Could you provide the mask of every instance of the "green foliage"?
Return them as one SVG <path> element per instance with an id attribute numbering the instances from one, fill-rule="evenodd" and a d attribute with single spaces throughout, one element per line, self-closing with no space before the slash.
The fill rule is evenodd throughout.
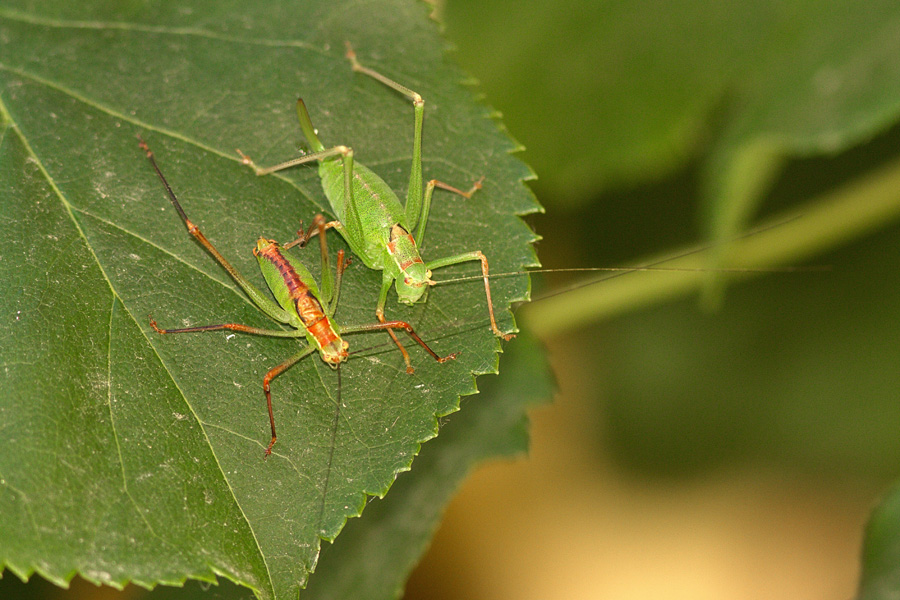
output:
<path id="1" fill-rule="evenodd" d="M 715 211 L 752 214 L 752 208 L 739 208 L 718 179 L 745 182 L 748 201 L 759 202 L 760 194 L 749 195 L 749 182 L 759 180 L 771 184 L 768 160 L 782 161 L 787 156 L 838 152 L 869 137 L 894 122 L 900 107 L 900 44 L 897 3 L 881 0 L 853 10 L 839 0 L 816 2 L 679 1 L 662 4 L 644 1 L 615 3 L 584 0 L 515 3 L 519 18 L 502 18 L 510 5 L 503 1 L 450 0 L 444 12 L 451 35 L 478 41 L 460 45 L 461 61 L 470 65 L 497 106 L 516 105 L 506 116 L 510 126 L 527 148 L 547 196 L 557 202 L 579 203 L 591 199 L 598 189 L 622 182 L 640 182 L 681 167 L 703 147 L 710 146 L 707 168 Z"/>
<path id="2" fill-rule="evenodd" d="M 859 600 L 880 600 L 897 597 L 900 592 L 900 488 L 895 487 L 871 515 L 866 532 Z"/>
<path id="3" fill-rule="evenodd" d="M 301 135 L 294 112 L 295 97 L 302 92 L 325 143 L 345 143 L 398 190 L 405 189 L 411 153 L 412 109 L 405 100 L 351 71 L 343 56 L 344 40 L 352 40 L 360 55 L 424 95 L 427 103 L 424 167 L 427 176 L 465 184 L 485 174 L 485 188 L 474 201 L 436 197 L 423 254 L 426 258 L 481 248 L 500 272 L 533 264 L 532 234 L 516 215 L 539 209 L 521 182 L 529 170 L 507 154 L 514 146 L 459 84 L 463 76 L 443 58 L 443 47 L 422 6 L 405 2 L 356 4 L 352 11 L 328 2 L 258 7 L 199 2 L 151 8 L 143 4 L 5 4 L 0 13 L 0 116 L 0 204 L 4 225 L 0 247 L 0 360 L 4 375 L 0 413 L 0 564 L 23 578 L 34 572 L 61 585 L 75 575 L 118 587 L 130 581 L 146 586 L 223 576 L 267 598 L 294 598 L 316 564 L 321 539 L 334 540 L 349 517 L 360 515 L 369 495 L 384 496 L 398 472 L 408 470 L 422 443 L 438 434 L 438 417 L 457 411 L 460 395 L 475 393 L 473 374 L 496 371 L 498 342 L 488 330 L 483 288 L 476 282 L 433 288 L 427 302 L 408 309 L 390 301 L 387 316 L 409 320 L 439 353 L 463 351 L 458 360 L 440 366 L 410 345 L 417 372 L 411 377 L 385 334 L 350 337 L 355 354 L 338 375 L 313 355 L 272 383 L 279 442 L 268 462 L 262 459 L 269 428 L 261 385 L 264 373 L 297 350 L 296 341 L 216 333 L 162 337 L 149 328 L 148 313 L 164 327 L 232 322 L 272 328 L 220 267 L 188 236 L 136 142 L 137 133 L 147 140 L 190 217 L 227 258 L 260 287 L 264 286 L 251 251 L 259 234 L 286 242 L 298 225 L 326 207 L 314 167 L 257 179 L 238 159 L 237 146 L 264 164 L 295 154 Z M 372 323 L 381 275 L 357 263 L 347 272 L 337 319 L 346 324 Z M 527 281 L 507 279 L 495 285 L 495 305 L 509 322 L 508 303 L 525 296 Z M 409 543 L 421 549 L 430 527 L 411 536 Z M 314 268 L 318 254 L 300 253 Z M 441 489 L 445 497 L 456 483 L 450 478 Z M 463 265 L 440 276 L 471 272 Z"/>

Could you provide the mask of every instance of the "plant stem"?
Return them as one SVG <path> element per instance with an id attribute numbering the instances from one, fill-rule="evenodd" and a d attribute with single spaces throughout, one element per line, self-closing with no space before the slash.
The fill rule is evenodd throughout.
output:
<path id="1" fill-rule="evenodd" d="M 805 206 L 774 218 L 759 227 L 759 232 L 729 244 L 722 267 L 729 269 L 750 269 L 755 271 L 739 273 L 724 273 L 722 277 L 730 279 L 743 278 L 763 273 L 765 269 L 786 265 L 792 265 L 853 240 L 868 232 L 884 226 L 900 216 L 900 161 L 894 161 L 811 201 Z M 672 271 L 636 272 L 609 280 L 601 285 L 586 286 L 522 307 L 518 314 L 524 326 L 538 336 L 547 337 L 617 316 L 630 311 L 671 300 L 698 291 L 709 279 L 707 252 L 696 252 L 664 263 L 665 269 L 682 269 Z M 634 263 L 638 265 L 659 264 L 665 256 L 655 256 Z M 668 256 L 678 256 L 692 251 L 688 248 L 665 253 Z"/>

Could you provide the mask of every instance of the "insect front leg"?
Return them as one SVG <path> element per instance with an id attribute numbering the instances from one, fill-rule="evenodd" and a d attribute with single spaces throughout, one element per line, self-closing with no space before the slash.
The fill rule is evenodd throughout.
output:
<path id="1" fill-rule="evenodd" d="M 395 276 L 389 273 L 388 269 L 383 270 L 383 280 L 376 308 L 376 317 L 382 325 L 387 322 L 384 316 L 384 309 L 386 302 L 388 293 L 394 282 Z M 400 351 L 406 365 L 406 373 L 411 374 L 414 372 L 409 355 L 391 328 L 387 328 L 386 330 Z"/>
<path id="2" fill-rule="evenodd" d="M 292 241 L 287 243 L 282 246 L 285 250 L 295 246 L 305 247 L 311 238 L 319 234 L 319 226 L 314 222 L 309 229 L 304 231 L 302 220 L 300 223 L 300 229 L 296 232 L 298 237 Z M 335 220 L 324 223 L 324 228 L 326 229 L 334 228 L 343 233 L 344 229 L 340 221 Z"/>
<path id="3" fill-rule="evenodd" d="M 339 302 L 340 294 L 343 272 L 352 262 L 349 257 L 345 260 L 344 250 L 342 249 L 338 251 L 335 278 L 335 286 L 334 295 L 329 308 L 329 315 L 333 317 L 334 316 Z"/>
<path id="4" fill-rule="evenodd" d="M 270 384 L 273 379 L 287 370 L 302 359 L 313 352 L 316 348 L 309 346 L 289 358 L 266 373 L 263 380 L 263 387 L 267 402 L 267 406 L 270 420 L 271 432 L 272 436 L 264 454 L 264 458 L 268 458 L 277 439 L 270 388 Z"/>
<path id="5" fill-rule="evenodd" d="M 322 300 L 326 307 L 326 314 L 334 316 L 338 303 L 343 272 L 350 263 L 350 259 L 344 260 L 344 249 L 338 251 L 334 277 L 332 275 L 325 231 L 330 226 L 339 226 L 341 222 L 333 221 L 327 224 L 322 214 L 315 216 L 312 226 L 305 234 L 302 229 L 298 232 L 299 238 L 283 248 L 287 248 L 296 244 L 305 245 L 306 241 L 314 235 L 318 234 L 320 242 L 321 278 L 321 284 Z"/>
<path id="6" fill-rule="evenodd" d="M 373 324 L 349 327 L 342 330 L 343 333 L 353 333 L 386 330 L 396 339 L 393 332 L 394 329 L 403 329 L 439 363 L 443 363 L 454 359 L 459 355 L 459 351 L 443 357 L 439 355 L 432 349 L 420 338 L 411 325 L 403 321 L 395 320 L 391 321 L 383 321 Z M 411 374 L 414 372 L 411 366 L 407 365 L 407 373 Z"/>
<path id="7" fill-rule="evenodd" d="M 477 260 L 481 262 L 482 271 L 490 320 L 491 329 L 496 336 L 501 337 L 507 341 L 516 336 L 513 334 L 503 334 L 497 326 L 493 309 L 489 279 L 489 268 L 487 259 L 483 253 L 479 251 L 473 251 L 437 260 L 429 261 L 426 265 L 429 270 L 464 262 Z"/>
<path id="8" fill-rule="evenodd" d="M 301 330 L 271 330 L 233 323 L 172 329 L 165 329 L 159 328 L 155 320 L 150 317 L 150 325 L 159 334 L 189 333 L 222 330 L 228 330 L 270 337 L 295 338 L 303 336 L 305 332 Z M 266 373 L 263 382 L 263 389 L 266 397 L 272 435 L 271 440 L 265 452 L 264 459 L 271 455 L 271 450 L 276 441 L 276 435 L 270 388 L 270 384 L 272 380 L 315 350 L 314 346 L 308 346 Z"/>

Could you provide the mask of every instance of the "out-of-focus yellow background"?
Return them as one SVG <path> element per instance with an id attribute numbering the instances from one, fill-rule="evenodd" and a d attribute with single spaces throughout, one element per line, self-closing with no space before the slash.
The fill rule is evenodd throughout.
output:
<path id="1" fill-rule="evenodd" d="M 476 598 L 487 600 L 564 598 L 576 600 L 597 598 L 715 600 L 792 599 L 845 599 L 853 596 L 859 571 L 858 562 L 864 524 L 880 488 L 869 481 L 822 479 L 769 465 L 743 464 L 688 478 L 642 477 L 617 464 L 603 446 L 608 442 L 584 425 L 602 420 L 603 407 L 596 404 L 593 390 L 586 393 L 582 382 L 595 376 L 595 366 L 553 343 L 550 350 L 561 389 L 552 406 L 536 410 L 532 416 L 532 446 L 528 459 L 497 462 L 481 467 L 466 483 L 451 505 L 430 550 L 409 583 L 406 598 L 441 600 Z"/>

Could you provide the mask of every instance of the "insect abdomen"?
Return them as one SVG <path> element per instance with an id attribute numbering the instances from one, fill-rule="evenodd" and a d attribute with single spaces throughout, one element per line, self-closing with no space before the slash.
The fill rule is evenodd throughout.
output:
<path id="1" fill-rule="evenodd" d="M 325 312 L 318 298 L 319 292 L 309 271 L 299 263 L 285 256 L 276 242 L 259 238 L 255 252 L 269 287 L 283 309 L 296 316 L 304 327 L 309 329 L 324 319 L 327 324 Z"/>

